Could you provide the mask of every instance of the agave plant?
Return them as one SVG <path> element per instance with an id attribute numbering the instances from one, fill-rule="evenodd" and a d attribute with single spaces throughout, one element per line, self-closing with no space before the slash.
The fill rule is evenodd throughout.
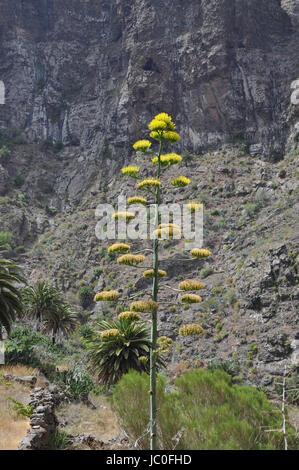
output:
<path id="1" fill-rule="evenodd" d="M 99 382 L 103 385 L 110 386 L 118 382 L 122 375 L 133 369 L 140 372 L 145 371 L 149 374 L 149 358 L 151 342 L 150 341 L 150 330 L 144 322 L 133 322 L 129 319 L 121 319 L 117 321 L 98 321 L 99 334 L 95 334 L 89 339 L 88 343 L 90 367 L 95 374 L 96 372 Z M 164 365 L 162 359 L 158 359 L 160 367 Z"/>
<path id="2" fill-rule="evenodd" d="M 8 334 L 11 332 L 11 326 L 16 317 L 21 315 L 23 312 L 23 307 L 21 291 L 16 285 L 21 283 L 23 284 L 27 283 L 21 273 L 21 267 L 16 265 L 12 261 L 5 259 L 0 259 L 0 340 L 2 337 L 2 328 L 3 326 Z"/>

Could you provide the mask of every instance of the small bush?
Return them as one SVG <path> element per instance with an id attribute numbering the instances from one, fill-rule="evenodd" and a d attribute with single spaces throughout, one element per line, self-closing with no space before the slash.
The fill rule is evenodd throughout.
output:
<path id="1" fill-rule="evenodd" d="M 201 269 L 199 273 L 199 277 L 202 279 L 206 278 L 207 277 L 212 274 L 213 274 L 213 269 L 210 267 L 205 267 Z"/>
<path id="2" fill-rule="evenodd" d="M 228 290 L 225 295 L 225 298 L 228 304 L 232 306 L 233 305 L 234 305 L 237 300 L 237 296 L 234 290 Z"/>
<path id="3" fill-rule="evenodd" d="M 86 399 L 91 391 L 95 390 L 95 386 L 90 376 L 81 371 L 79 368 L 76 368 L 72 370 L 68 370 L 61 372 L 57 371 L 55 378 L 55 382 L 61 387 L 66 395 L 71 399 Z"/>
<path id="4" fill-rule="evenodd" d="M 8 398 L 14 405 L 13 407 L 16 412 L 18 416 L 27 417 L 31 417 L 33 413 L 33 408 L 29 405 L 24 405 L 20 402 L 11 397 L 8 397 Z"/>
<path id="5" fill-rule="evenodd" d="M 1 161 L 5 160 L 8 160 L 11 154 L 11 151 L 7 145 L 3 145 L 0 149 L 0 161 L 3 160 Z"/>
<path id="6" fill-rule="evenodd" d="M 258 213 L 261 207 L 261 204 L 259 203 L 249 203 L 244 206 L 244 212 L 246 216 L 251 217 L 257 213 Z"/>
<path id="7" fill-rule="evenodd" d="M 13 236 L 11 232 L 0 232 L 0 248 L 3 249 L 3 248 L 6 249 L 10 251 L 11 250 L 12 240 Z"/>
<path id="8" fill-rule="evenodd" d="M 234 360 L 224 360 L 218 359 L 214 361 L 211 361 L 208 365 L 208 370 L 212 372 L 219 370 L 223 371 L 230 375 L 232 377 L 234 377 L 238 375 L 240 371 L 240 365 L 238 361 L 233 359 Z"/>
<path id="9" fill-rule="evenodd" d="M 14 364 L 20 364 L 36 368 L 42 371 L 48 377 L 52 376 L 56 371 L 55 363 L 62 357 L 58 348 L 52 345 L 52 341 L 47 337 L 39 333 L 34 331 L 30 328 L 18 328 L 12 332 L 6 342 L 5 355 L 5 361 L 7 365 Z"/>
<path id="10" fill-rule="evenodd" d="M 50 450 L 63 450 L 71 443 L 70 439 L 65 431 L 61 431 L 59 428 L 55 432 L 54 436 L 53 436 L 49 446 Z"/>
<path id="11" fill-rule="evenodd" d="M 85 308 L 89 307 L 93 301 L 94 293 L 93 288 L 89 286 L 83 286 L 79 291 L 78 295 L 79 295 L 80 302 L 82 307 Z"/>
<path id="12" fill-rule="evenodd" d="M 13 179 L 14 185 L 18 188 L 20 188 L 24 183 L 24 177 L 20 171 L 17 171 L 17 172 L 14 177 Z"/>

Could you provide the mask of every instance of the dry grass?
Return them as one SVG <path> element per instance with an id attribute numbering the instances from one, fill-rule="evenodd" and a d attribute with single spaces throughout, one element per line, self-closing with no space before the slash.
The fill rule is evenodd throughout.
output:
<path id="1" fill-rule="evenodd" d="M 21 377 L 23 377 L 33 375 L 37 375 L 37 369 L 34 369 L 26 366 L 20 365 L 9 365 L 11 366 L 4 365 L 3 367 L 2 365 L 0 372 L 1 372 L 5 374 L 15 375 Z"/>
<path id="2" fill-rule="evenodd" d="M 98 440 L 106 441 L 117 436 L 120 432 L 115 415 L 111 410 L 107 400 L 102 395 L 98 396 L 92 395 L 91 397 L 92 403 L 98 408 L 94 410 L 81 403 L 76 403 L 64 404 L 58 409 L 56 414 L 61 423 L 65 422 L 66 426 L 62 429 L 70 435 L 87 434 L 91 435 Z"/>
<path id="3" fill-rule="evenodd" d="M 10 396 L 16 400 L 24 404 L 28 404 L 30 392 L 30 388 L 21 384 L 5 382 L 3 379 L 0 383 L 0 450 L 17 450 L 21 440 L 26 434 L 29 427 L 29 419 L 24 417 L 19 417 L 13 408 L 13 405 L 8 398 Z"/>
<path id="4" fill-rule="evenodd" d="M 37 376 L 38 372 L 38 370 L 34 368 L 29 367 L 22 365 L 5 365 L 1 367 L 0 372 L 0 376 L 1 378 L 1 374 L 5 374 L 14 375 L 20 377 L 33 376 Z M 37 381 L 35 387 L 45 386 L 44 385 L 44 379 L 39 377 L 37 377 Z"/>

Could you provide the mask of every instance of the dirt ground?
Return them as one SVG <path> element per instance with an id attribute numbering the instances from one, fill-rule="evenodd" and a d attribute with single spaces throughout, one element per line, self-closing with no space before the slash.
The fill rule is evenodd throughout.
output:
<path id="1" fill-rule="evenodd" d="M 97 396 L 93 394 L 90 398 L 96 409 L 93 409 L 82 403 L 64 403 L 56 410 L 56 414 L 60 423 L 60 428 L 68 434 L 75 435 L 81 434 L 92 435 L 95 439 L 105 441 L 115 438 L 119 435 L 120 431 L 115 415 L 111 410 L 107 399 L 101 395 Z"/>
<path id="2" fill-rule="evenodd" d="M 31 390 L 28 385 L 19 384 L 15 382 L 10 382 L 3 378 L 3 374 L 17 375 L 21 377 L 31 375 L 35 375 L 36 371 L 23 366 L 3 366 L 0 370 L 0 450 L 17 450 L 21 440 L 26 434 L 29 427 L 29 418 L 20 416 L 17 413 L 14 409 L 14 404 L 8 399 L 11 397 L 25 405 L 28 404 Z"/>

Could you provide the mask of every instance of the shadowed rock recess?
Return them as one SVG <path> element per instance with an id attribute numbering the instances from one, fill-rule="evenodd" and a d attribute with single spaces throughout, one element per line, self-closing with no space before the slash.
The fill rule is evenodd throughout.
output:
<path id="1" fill-rule="evenodd" d="M 83 286 L 92 286 L 97 291 L 105 287 L 120 288 L 124 297 L 140 293 L 151 286 L 140 274 L 126 268 L 120 270 L 103 249 L 110 241 L 98 241 L 95 235 L 95 208 L 100 202 L 115 203 L 119 195 L 135 195 L 135 184 L 121 178 L 119 169 L 126 163 L 137 162 L 143 169 L 142 176 L 149 176 L 152 168 L 150 159 L 134 155 L 132 145 L 136 139 L 148 137 L 146 126 L 156 113 L 166 112 L 172 115 L 182 139 L 173 149 L 184 156 L 181 172 L 193 180 L 187 189 L 163 190 L 163 202 L 203 201 L 205 207 L 204 244 L 214 255 L 206 261 L 162 263 L 160 267 L 168 272 L 167 283 L 174 288 L 185 277 L 201 279 L 205 284 L 202 304 L 183 308 L 175 295 L 163 289 L 159 326 L 161 334 L 171 336 L 175 344 L 168 359 L 172 367 L 200 366 L 219 359 L 234 361 L 239 364 L 238 375 L 256 385 L 268 386 L 287 367 L 298 366 L 299 345 L 298 322 L 298 171 L 299 107 L 290 97 L 299 87 L 298 39 L 299 11 L 298 0 L 25 0 L 0 0 L 0 79 L 5 85 L 5 104 L 0 106 L 0 134 L 0 231 L 12 232 L 11 255 L 23 265 L 31 283 L 41 278 L 53 283 L 63 291 L 68 302 L 79 308 L 78 290 Z M 199 321 L 206 332 L 206 336 L 181 338 L 176 334 L 180 324 Z M 100 304 L 86 307 L 88 319 L 115 317 L 115 309 Z M 183 243 L 171 241 L 163 249 L 162 256 L 182 257 Z M 132 242 L 132 252 L 145 247 L 147 242 Z M 176 170 L 169 169 L 169 179 L 177 175 Z M 165 307 L 171 296 L 174 307 Z"/>

